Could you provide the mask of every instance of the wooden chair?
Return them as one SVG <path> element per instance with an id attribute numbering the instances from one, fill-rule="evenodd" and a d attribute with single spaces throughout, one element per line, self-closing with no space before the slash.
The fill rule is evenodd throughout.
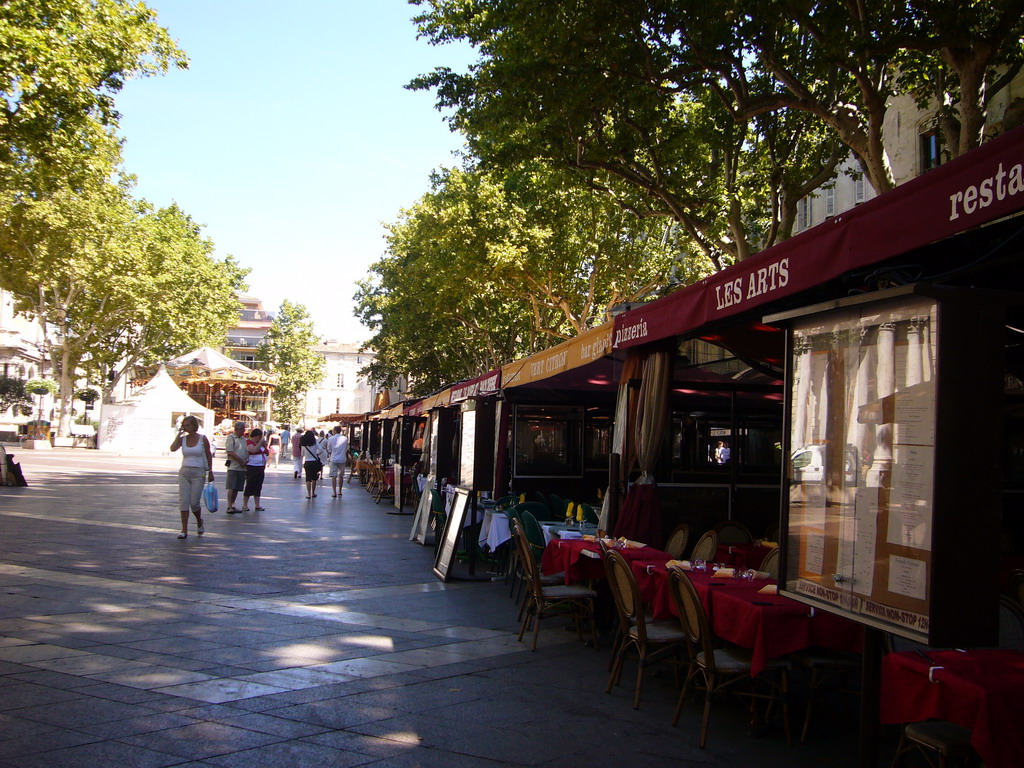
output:
<path id="1" fill-rule="evenodd" d="M 628 564 L 619 552 L 608 549 L 604 559 L 608 582 L 617 610 L 619 622 L 619 635 L 613 651 L 614 659 L 606 690 L 609 694 L 619 683 L 626 654 L 632 647 L 638 653 L 638 669 L 633 701 L 633 708 L 638 709 L 645 667 L 669 654 L 680 655 L 686 648 L 686 636 L 675 621 L 648 624 L 638 585 Z"/>
<path id="2" fill-rule="evenodd" d="M 705 684 L 705 701 L 699 743 L 700 749 L 706 746 L 712 696 L 725 688 L 739 695 L 768 701 L 769 709 L 777 697 L 781 699 L 784 726 L 787 744 L 792 745 L 788 707 L 788 677 L 791 664 L 787 659 L 771 659 L 766 663 L 764 672 L 777 673 L 778 682 L 762 674 L 751 679 L 751 651 L 732 647 L 714 648 L 712 635 L 704 608 L 691 582 L 681 568 L 674 566 L 669 569 L 670 592 L 680 617 L 680 622 L 688 640 L 691 656 L 691 664 L 673 715 L 672 725 L 677 726 L 692 679 L 700 674 Z M 770 690 L 763 694 L 752 687 L 748 690 L 738 690 L 739 686 L 763 681 Z"/>
<path id="3" fill-rule="evenodd" d="M 597 648 L 597 638 L 594 617 L 594 605 L 597 595 L 595 591 L 583 586 L 565 584 L 546 586 L 542 582 L 538 565 L 521 524 L 515 519 L 511 519 L 513 539 L 517 546 L 527 587 L 527 592 L 520 630 L 517 639 L 521 641 L 531 620 L 534 624 L 531 651 L 536 651 L 541 619 L 551 612 L 568 609 L 574 618 L 579 638 L 583 641 L 583 622 L 589 620 L 593 646 Z"/>
<path id="4" fill-rule="evenodd" d="M 688 524 L 684 523 L 679 525 L 673 530 L 668 539 L 664 551 L 671 555 L 672 559 L 682 559 L 685 553 L 689 536 L 689 528 Z"/>
<path id="5" fill-rule="evenodd" d="M 753 538 L 751 533 L 747 527 L 741 523 L 734 521 L 723 521 L 714 526 L 713 530 L 717 535 L 717 540 L 719 544 L 733 545 L 749 545 L 753 543 Z"/>
<path id="6" fill-rule="evenodd" d="M 970 743 L 971 731 L 954 723 L 943 721 L 923 721 L 904 725 L 893 763 L 894 768 L 902 764 L 905 755 L 912 751 L 918 752 L 932 768 L 936 768 L 936 763 L 932 761 L 932 754 L 938 757 L 937 768 L 948 768 L 951 760 L 964 765 L 981 765 L 981 760 Z"/>
<path id="7" fill-rule="evenodd" d="M 713 531 L 707 531 L 696 543 L 690 555 L 690 560 L 698 560 L 713 561 L 717 553 L 718 545 L 718 541 L 717 534 Z"/>

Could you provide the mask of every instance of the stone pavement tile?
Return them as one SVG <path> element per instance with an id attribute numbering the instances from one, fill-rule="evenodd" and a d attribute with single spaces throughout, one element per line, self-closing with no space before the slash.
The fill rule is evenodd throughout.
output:
<path id="1" fill-rule="evenodd" d="M 97 742 L 101 740 L 99 737 L 78 731 L 51 727 L 45 731 L 0 741 L 0 760 L 11 762 L 16 765 L 20 765 L 21 759 L 25 756 L 47 751 Z"/>
<path id="2" fill-rule="evenodd" d="M 210 650 L 226 646 L 228 643 L 213 642 L 199 638 L 183 637 L 162 637 L 160 638 L 128 643 L 118 643 L 123 647 L 132 648 L 150 653 L 183 655 L 192 652 Z"/>
<path id="3" fill-rule="evenodd" d="M 70 657 L 74 656 L 87 655 L 82 651 L 57 645 L 43 644 L 12 646 L 0 649 L 0 660 L 21 664 L 29 664 L 35 661 Z"/>
<path id="4" fill-rule="evenodd" d="M 282 692 L 287 689 L 258 683 L 246 682 L 228 678 L 218 678 L 163 687 L 159 688 L 160 692 L 206 702 L 215 703 L 221 703 L 228 702 Z"/>
<path id="5" fill-rule="evenodd" d="M 496 760 L 429 748 L 413 748 L 403 753 L 367 765 L 382 768 L 497 768 L 501 766 L 517 765 L 517 763 L 503 759 Z"/>
<path id="6" fill-rule="evenodd" d="M 374 677 L 394 674 L 401 672 L 408 672 L 418 669 L 420 665 L 384 661 L 370 657 L 368 658 L 360 658 L 317 665 L 314 669 L 357 677 Z"/>
<path id="7" fill-rule="evenodd" d="M 179 713 L 197 719 L 225 724 L 269 734 L 292 738 L 317 734 L 330 730 L 325 727 L 290 719 L 277 717 L 272 714 L 245 711 L 232 705 L 207 705 L 209 706 L 190 708 Z"/>
<path id="8" fill-rule="evenodd" d="M 84 694 L 76 691 L 67 691 L 57 688 L 29 683 L 20 683 L 3 687 L 0 696 L 0 710 L 7 711 L 79 698 Z"/>
<path id="9" fill-rule="evenodd" d="M 0 661 L 0 675 L 7 675 L 34 671 L 38 664 L 34 664 L 30 666 L 25 664 L 18 664 L 11 662 Z"/>
<path id="10" fill-rule="evenodd" d="M 148 689 L 165 688 L 169 686 L 211 680 L 210 676 L 197 672 L 164 666 L 144 665 L 116 671 L 91 673 L 87 676 L 93 679 L 132 687 Z"/>
<path id="11" fill-rule="evenodd" d="M 17 710 L 17 716 L 60 727 L 73 728 L 84 725 L 107 722 L 153 713 L 142 704 L 128 704 L 89 696 L 68 701 L 51 703 Z"/>
<path id="12" fill-rule="evenodd" d="M 192 760 L 206 760 L 213 757 L 282 741 L 279 737 L 216 723 L 203 722 L 191 725 L 124 737 L 120 741 Z"/>
<path id="13" fill-rule="evenodd" d="M 181 765 L 180 757 L 113 741 L 106 741 L 52 750 L 32 755 L 25 755 L 18 758 L 17 765 L 21 768 L 93 768 L 100 766 L 130 766 L 134 768 L 162 768 L 166 766 Z"/>
<path id="14" fill-rule="evenodd" d="M 219 757 L 211 758 L 207 761 L 223 768 L 251 768 L 256 765 L 265 768 L 321 768 L 326 765 L 341 768 L 362 765 L 374 761 L 372 757 L 357 752 L 347 752 L 328 746 L 298 741 L 291 741 L 237 752 Z"/>
<path id="15" fill-rule="evenodd" d="M 296 690 L 346 682 L 356 678 L 352 676 L 328 672 L 310 668 L 289 668 L 276 671 L 240 675 L 235 678 L 242 681 L 260 683 L 278 687 L 288 690 Z"/>
<path id="16" fill-rule="evenodd" d="M 55 688 L 68 689 L 83 687 L 88 687 L 96 685 L 96 681 L 89 678 L 47 670 L 35 670 L 31 672 L 20 673 L 0 678 L 0 685 L 21 682 L 50 686 Z"/>
<path id="17" fill-rule="evenodd" d="M 183 706 L 181 700 L 175 697 L 168 696 L 152 691 L 109 683 L 105 683 L 90 679 L 93 684 L 82 690 L 81 692 L 90 696 L 128 703 L 143 703 L 152 708 L 161 710 L 165 700 L 173 700 L 177 707 Z"/>
<path id="18" fill-rule="evenodd" d="M 418 745 L 385 738 L 379 738 L 344 730 L 331 730 L 320 734 L 304 737 L 301 741 L 333 747 L 342 751 L 359 753 L 372 757 L 376 760 L 383 758 L 393 758 L 413 752 L 421 751 Z"/>
<path id="19" fill-rule="evenodd" d="M 127 736 L 152 732 L 169 728 L 195 724 L 199 720 L 179 713 L 159 713 L 130 717 L 126 719 L 107 722 L 78 725 L 75 729 L 107 739 L 117 739 Z"/>
<path id="20" fill-rule="evenodd" d="M 0 639 L 0 647 L 6 647 L 31 644 L 31 641 L 23 638 L 18 638 L 7 636 L 2 636 Z"/>
<path id="21" fill-rule="evenodd" d="M 32 662 L 33 667 L 63 673 L 85 675 L 103 672 L 118 671 L 145 666 L 145 662 L 134 659 L 122 658 L 116 655 L 117 646 L 101 646 L 93 653 L 71 657 L 40 660 Z"/>
<path id="22" fill-rule="evenodd" d="M 349 728 L 356 725 L 393 718 L 395 710 L 390 708 L 356 704 L 344 699 L 324 700 L 274 709 L 268 712 L 275 717 L 283 717 L 334 729 Z"/>
<path id="23" fill-rule="evenodd" d="M 15 714 L 0 714 L 0 740 L 20 738 L 58 730 L 54 727 L 37 721 L 23 718 Z"/>

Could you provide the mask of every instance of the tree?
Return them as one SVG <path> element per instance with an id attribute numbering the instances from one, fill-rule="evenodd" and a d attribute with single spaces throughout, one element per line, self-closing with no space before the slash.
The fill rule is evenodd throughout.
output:
<path id="1" fill-rule="evenodd" d="M 0 415 L 13 407 L 19 409 L 33 406 L 32 398 L 26 387 L 26 380 L 16 377 L 0 376 Z"/>
<path id="2" fill-rule="evenodd" d="M 443 68 L 413 81 L 410 87 L 436 90 L 439 107 L 452 107 L 451 125 L 465 134 L 474 153 L 493 165 L 534 158 L 550 159 L 590 173 L 589 181 L 641 216 L 671 216 L 718 268 L 790 235 L 795 200 L 829 180 L 848 151 L 852 152 L 870 183 L 880 192 L 894 185 L 882 138 L 888 100 L 899 89 L 916 89 L 922 100 L 933 99 L 967 125 L 954 154 L 978 144 L 979 110 L 1020 66 L 1023 0 L 974 0 L 856 3 L 839 0 L 594 0 L 584 4 L 562 0 L 530 4 L 509 0 L 411 0 L 425 10 L 416 17 L 422 35 L 435 44 L 462 39 L 478 47 L 481 59 L 463 74 Z"/>
<path id="3" fill-rule="evenodd" d="M 117 184 L 99 181 L 79 190 L 68 188 L 39 199 L 23 198 L 9 209 L 0 227 L 0 249 L 9 267 L 0 273 L 0 286 L 12 294 L 16 310 L 39 321 L 45 346 L 60 387 L 60 436 L 68 432 L 75 383 L 82 367 L 97 381 L 118 361 L 146 361 L 167 353 L 186 351 L 196 338 L 219 338 L 239 307 L 234 296 L 244 275 L 230 258 L 220 263 L 211 257 L 212 245 L 200 237 L 198 228 L 175 207 L 154 214 L 148 204 L 131 198 L 128 181 Z M 122 365 L 114 380 L 127 369 Z"/>
<path id="4" fill-rule="evenodd" d="M 323 379 L 326 363 L 323 357 L 312 350 L 312 346 L 320 342 L 320 337 L 315 333 L 312 321 L 305 306 L 285 299 L 258 349 L 260 357 L 267 362 L 269 370 L 280 377 L 273 398 L 275 419 L 290 423 L 299 423 L 304 412 L 302 400 L 308 390 Z"/>
<path id="5" fill-rule="evenodd" d="M 156 12 L 136 0 L 4 0 L 0 23 L 0 135 L 0 185 L 5 189 L 20 186 L 13 180 L 27 170 L 36 171 L 36 181 L 40 181 L 39 166 L 45 166 L 54 190 L 83 170 L 89 175 L 91 163 L 99 146 L 116 146 L 112 131 L 119 117 L 114 108 L 114 96 L 128 78 L 162 73 L 172 66 L 187 67 L 186 58 L 164 29 L 156 23 Z"/>
<path id="6" fill-rule="evenodd" d="M 372 279 L 363 281 L 356 296 L 358 316 L 376 333 L 367 344 L 375 350 L 375 360 L 366 370 L 372 380 L 389 386 L 404 375 L 415 393 L 426 393 L 444 384 L 479 374 L 608 321 L 613 306 L 653 295 L 675 270 L 679 279 L 696 276 L 682 273 L 675 241 L 659 223 L 626 214 L 606 198 L 572 184 L 566 173 L 536 162 L 504 173 L 488 173 L 478 169 L 452 169 L 435 174 L 432 190 L 388 228 L 388 255 L 371 266 Z"/>

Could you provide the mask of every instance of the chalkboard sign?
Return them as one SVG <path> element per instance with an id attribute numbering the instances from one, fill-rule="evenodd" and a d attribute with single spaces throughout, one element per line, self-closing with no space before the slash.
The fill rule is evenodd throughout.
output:
<path id="1" fill-rule="evenodd" d="M 469 499 L 469 490 L 462 488 L 458 488 L 450 507 L 441 543 L 438 549 L 435 561 L 434 572 L 442 581 L 448 581 L 450 571 L 455 557 L 459 537 L 463 529 L 465 517 Z"/>

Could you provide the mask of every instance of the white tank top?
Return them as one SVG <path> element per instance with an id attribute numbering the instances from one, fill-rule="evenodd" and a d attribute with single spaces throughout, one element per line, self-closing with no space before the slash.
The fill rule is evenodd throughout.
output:
<path id="1" fill-rule="evenodd" d="M 197 440 L 196 445 L 190 447 L 187 443 L 187 436 L 182 438 L 181 448 L 182 454 L 182 467 L 195 467 L 203 469 L 207 468 L 203 436 L 197 434 Z"/>

